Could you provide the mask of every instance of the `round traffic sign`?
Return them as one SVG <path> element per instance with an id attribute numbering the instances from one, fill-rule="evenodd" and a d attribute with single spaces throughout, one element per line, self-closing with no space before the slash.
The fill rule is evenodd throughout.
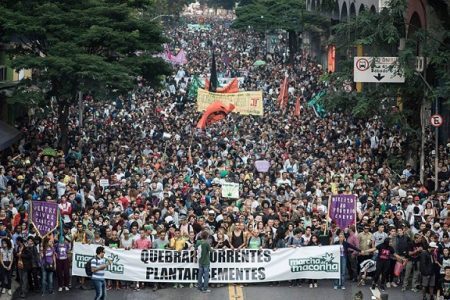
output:
<path id="1" fill-rule="evenodd" d="M 442 126 L 443 122 L 443 117 L 439 114 L 435 114 L 430 117 L 430 121 L 431 125 L 435 127 L 439 127 Z"/>
<path id="2" fill-rule="evenodd" d="M 365 70 L 369 69 L 370 65 L 368 60 L 364 58 L 361 58 L 356 61 L 356 68 L 360 71 L 367 71 Z"/>

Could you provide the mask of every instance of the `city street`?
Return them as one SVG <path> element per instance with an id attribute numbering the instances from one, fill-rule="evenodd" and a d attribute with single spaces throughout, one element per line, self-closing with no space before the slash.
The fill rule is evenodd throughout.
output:
<path id="1" fill-rule="evenodd" d="M 115 299 L 314 300 L 415 300 L 450 296 L 450 0 L 156 0 L 114 1 L 110 0 L 48 1 L 13 0 L 0 3 L 0 300 L 20 299 L 67 300 Z M 344 279 L 372 278 L 362 287 Z M 405 291 L 395 286 L 397 281 L 413 287 Z M 211 291 L 202 289 L 208 279 Z"/>
<path id="2" fill-rule="evenodd" d="M 160 300 L 181 299 L 211 299 L 224 300 L 228 299 L 233 300 L 262 300 L 266 299 L 275 300 L 295 299 L 302 300 L 312 299 L 319 300 L 323 300 L 330 299 L 330 295 L 335 300 L 346 300 L 351 299 L 358 291 L 362 291 L 364 295 L 364 299 L 371 299 L 372 293 L 368 286 L 360 287 L 350 286 L 345 290 L 333 290 L 331 281 L 322 281 L 318 289 L 311 289 L 307 286 L 289 288 L 287 285 L 277 286 L 270 286 L 267 284 L 262 284 L 243 286 L 241 292 L 239 286 L 227 286 L 219 288 L 211 288 L 212 292 L 208 294 L 201 293 L 195 289 L 184 288 L 180 289 L 166 288 L 153 292 L 150 288 L 139 291 L 128 290 L 112 291 L 107 291 L 107 300 L 117 300 L 122 299 L 127 300 L 156 299 Z M 57 292 L 53 295 L 46 295 L 45 300 L 55 300 L 60 299 L 69 300 L 90 299 L 95 295 L 95 290 L 70 290 L 72 291 L 59 293 Z M 409 291 L 402 293 L 398 287 L 394 289 L 389 289 L 389 299 L 396 300 L 411 300 L 422 299 L 421 294 L 415 293 Z M 26 298 L 36 300 L 43 297 L 39 294 L 34 294 Z"/>

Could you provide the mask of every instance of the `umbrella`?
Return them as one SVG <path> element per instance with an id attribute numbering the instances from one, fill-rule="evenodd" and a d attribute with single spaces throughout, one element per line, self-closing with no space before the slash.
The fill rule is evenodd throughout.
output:
<path id="1" fill-rule="evenodd" d="M 56 150 L 52 148 L 45 148 L 42 152 L 41 154 L 44 156 L 51 156 L 56 157 L 58 154 Z"/>
<path id="2" fill-rule="evenodd" d="M 264 173 L 268 171 L 270 167 L 270 162 L 266 160 L 259 160 L 255 161 L 255 166 L 258 172 L 262 172 Z"/>
<path id="3" fill-rule="evenodd" d="M 258 60 L 254 62 L 253 66 L 262 66 L 266 64 L 266 62 L 262 60 Z"/>

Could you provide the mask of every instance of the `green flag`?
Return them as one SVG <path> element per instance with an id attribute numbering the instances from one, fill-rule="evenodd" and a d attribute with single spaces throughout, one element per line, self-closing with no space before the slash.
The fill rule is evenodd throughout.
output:
<path id="1" fill-rule="evenodd" d="M 196 99 L 197 98 L 197 94 L 198 88 L 203 88 L 203 85 L 200 80 L 198 76 L 199 75 L 194 75 L 194 76 L 190 84 L 190 86 L 188 92 L 188 98 L 192 100 Z"/>
<path id="2" fill-rule="evenodd" d="M 308 103 L 308 106 L 310 106 L 313 108 L 316 115 L 316 116 L 321 118 L 325 117 L 326 113 L 325 109 L 323 107 L 319 102 L 320 98 L 324 96 L 326 93 L 325 91 L 321 91 L 313 97 Z"/>

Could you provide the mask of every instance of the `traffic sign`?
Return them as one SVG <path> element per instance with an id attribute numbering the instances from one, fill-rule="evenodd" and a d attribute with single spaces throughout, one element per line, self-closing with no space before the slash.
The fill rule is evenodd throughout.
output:
<path id="1" fill-rule="evenodd" d="M 433 127 L 438 127 L 442 126 L 443 122 L 443 117 L 439 114 L 435 114 L 430 117 L 430 122 Z"/>
<path id="2" fill-rule="evenodd" d="M 399 73 L 398 57 L 354 57 L 354 82 L 364 82 L 387 83 L 404 83 L 405 79 L 403 75 Z"/>

